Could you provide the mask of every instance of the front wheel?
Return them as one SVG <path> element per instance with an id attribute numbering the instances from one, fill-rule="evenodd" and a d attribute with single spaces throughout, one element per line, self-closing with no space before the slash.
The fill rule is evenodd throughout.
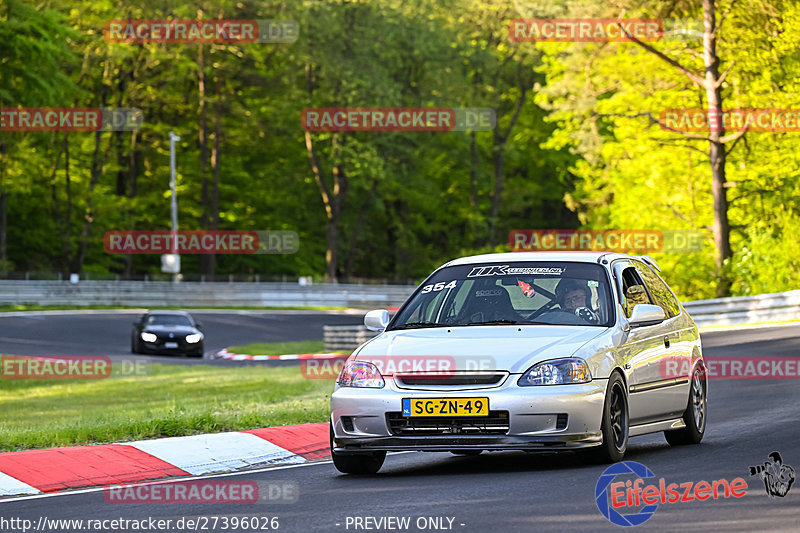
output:
<path id="1" fill-rule="evenodd" d="M 331 455 L 334 465 L 338 471 L 347 474 L 374 474 L 378 472 L 383 465 L 386 455 L 386 451 L 369 452 L 354 454 L 342 454 L 334 452 L 334 435 L 332 425 L 330 431 L 330 445 Z"/>
<path id="2" fill-rule="evenodd" d="M 696 444 L 702 441 L 706 424 L 707 406 L 707 384 L 704 369 L 700 364 L 693 371 L 690 391 L 687 408 L 684 412 L 682 417 L 686 427 L 678 430 L 665 431 L 664 434 L 667 441 L 670 445 Z"/>
<path id="3" fill-rule="evenodd" d="M 629 414 L 624 382 L 618 373 L 613 373 L 609 379 L 604 403 L 601 429 L 603 441 L 600 446 L 587 450 L 585 457 L 592 463 L 601 464 L 614 463 L 623 459 L 627 448 L 629 429 Z"/>
<path id="4" fill-rule="evenodd" d="M 139 348 L 139 344 L 136 336 L 132 334 L 131 341 L 131 352 L 134 354 L 139 354 L 141 353 L 141 349 Z"/>

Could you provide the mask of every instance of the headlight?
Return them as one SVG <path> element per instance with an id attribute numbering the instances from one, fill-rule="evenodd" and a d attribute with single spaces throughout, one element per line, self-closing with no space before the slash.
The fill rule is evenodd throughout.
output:
<path id="1" fill-rule="evenodd" d="M 337 379 L 337 383 L 341 386 L 346 387 L 356 387 L 383 388 L 385 384 L 384 380 L 377 367 L 373 364 L 368 362 L 353 361 L 347 363 L 342 369 Z"/>
<path id="2" fill-rule="evenodd" d="M 582 359 L 576 358 L 566 358 L 564 359 L 552 360 L 539 363 L 530 368 L 518 381 L 518 386 L 550 385 L 580 383 L 585 383 L 591 381 L 591 376 L 588 366 Z"/>
<path id="3" fill-rule="evenodd" d="M 202 334 L 188 334 L 185 339 L 187 343 L 195 343 L 199 342 L 202 338 Z"/>
<path id="4" fill-rule="evenodd" d="M 142 340 L 146 342 L 156 342 L 157 339 L 157 335 L 147 332 L 142 332 L 141 335 Z"/>

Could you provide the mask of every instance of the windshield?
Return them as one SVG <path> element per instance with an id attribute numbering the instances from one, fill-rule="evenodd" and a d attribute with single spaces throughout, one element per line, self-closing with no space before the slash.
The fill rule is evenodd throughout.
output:
<path id="1" fill-rule="evenodd" d="M 145 322 L 146 325 L 160 325 L 183 326 L 192 326 L 192 324 L 188 317 L 179 315 L 148 315 Z"/>
<path id="2" fill-rule="evenodd" d="M 389 330 L 455 326 L 532 324 L 610 326 L 614 322 L 610 307 L 611 298 L 605 271 L 600 265 L 586 263 L 562 262 L 505 262 L 446 267 L 437 272 L 420 287 L 390 326 Z"/>

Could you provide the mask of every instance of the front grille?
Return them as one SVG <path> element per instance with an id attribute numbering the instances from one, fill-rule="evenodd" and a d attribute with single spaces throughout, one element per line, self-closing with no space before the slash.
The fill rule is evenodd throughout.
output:
<path id="1" fill-rule="evenodd" d="M 492 373 L 462 374 L 455 373 L 451 374 L 444 374 L 426 375 L 422 374 L 406 375 L 396 375 L 395 380 L 399 386 L 417 386 L 440 385 L 462 386 L 467 385 L 493 385 L 501 382 L 505 375 L 504 373 Z"/>
<path id="2" fill-rule="evenodd" d="M 490 411 L 488 416 L 482 417 L 404 417 L 401 412 L 387 412 L 387 421 L 391 434 L 396 436 L 411 435 L 419 436 L 430 435 L 506 435 L 509 430 L 509 416 L 508 411 Z"/>
<path id="3" fill-rule="evenodd" d="M 163 342 L 179 342 L 185 340 L 185 334 L 176 334 L 175 333 L 173 337 L 169 337 L 169 333 L 159 333 L 157 335 L 158 341 Z"/>
<path id="4" fill-rule="evenodd" d="M 556 428 L 558 430 L 562 430 L 566 428 L 567 427 L 568 419 L 568 415 L 564 413 L 557 415 L 557 419 Z"/>

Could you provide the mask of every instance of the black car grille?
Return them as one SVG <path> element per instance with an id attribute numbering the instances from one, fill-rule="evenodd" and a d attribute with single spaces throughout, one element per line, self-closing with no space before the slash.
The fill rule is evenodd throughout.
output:
<path id="1" fill-rule="evenodd" d="M 182 340 L 185 338 L 185 334 L 173 334 L 172 338 L 168 333 L 167 333 L 156 333 L 157 336 L 159 340 L 166 341 L 173 341 Z"/>
<path id="2" fill-rule="evenodd" d="M 508 411 L 490 411 L 488 416 L 482 417 L 404 417 L 401 412 L 387 412 L 387 424 L 392 435 L 400 436 L 449 435 L 504 435 L 509 433 L 509 416 Z"/>
<path id="3" fill-rule="evenodd" d="M 404 375 L 400 374 L 395 376 L 396 383 L 400 386 L 416 386 L 439 385 L 464 386 L 467 385 L 494 385 L 500 383 L 506 375 L 505 373 L 484 373 L 464 374 L 454 373 L 452 374 L 436 374 L 427 376 L 423 374 Z"/>

